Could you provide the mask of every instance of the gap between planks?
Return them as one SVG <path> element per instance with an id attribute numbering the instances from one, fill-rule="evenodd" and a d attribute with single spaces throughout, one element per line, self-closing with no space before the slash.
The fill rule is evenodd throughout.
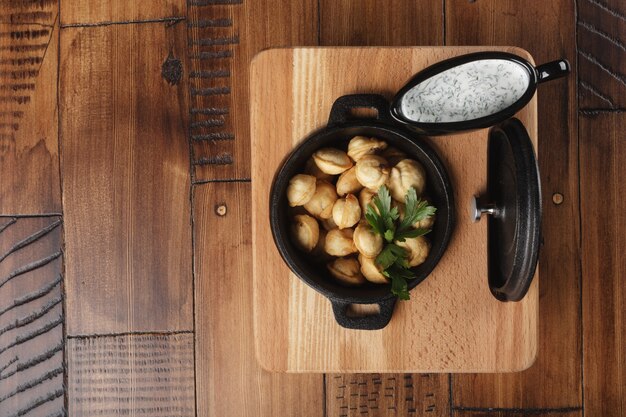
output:
<path id="1" fill-rule="evenodd" d="M 146 335 L 159 336 L 166 336 L 184 334 L 194 334 L 194 330 L 179 330 L 175 331 L 158 331 L 136 332 L 103 333 L 99 333 L 82 335 L 69 335 L 65 338 L 70 339 L 83 339 L 105 337 L 112 337 L 135 336 L 142 336 Z"/>
<path id="2" fill-rule="evenodd" d="M 139 24 L 154 23 L 167 23 L 173 25 L 183 21 L 187 21 L 187 16 L 179 16 L 175 17 L 169 17 L 157 19 L 132 20 L 122 21 L 107 21 L 91 23 L 75 23 L 61 24 L 60 27 L 62 29 L 72 28 L 95 27 L 101 27 L 117 25 Z"/>

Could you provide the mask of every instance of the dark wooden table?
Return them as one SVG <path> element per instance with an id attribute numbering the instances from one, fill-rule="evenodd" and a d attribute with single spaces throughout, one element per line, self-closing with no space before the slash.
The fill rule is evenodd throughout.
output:
<path id="1" fill-rule="evenodd" d="M 154 0 L 150 2 L 65 0 L 0 0 L 0 416 L 300 416 L 304 417 L 537 415 L 542 416 L 626 416 L 626 256 L 626 150 L 626 3 L 620 0 L 453 0 L 435 1 L 397 0 Z M 516 374 L 385 374 L 279 375 L 260 370 L 254 358 L 251 306 L 250 160 L 248 104 L 248 64 L 256 52 L 268 47 L 291 45 L 515 45 L 527 49 L 539 63 L 563 57 L 573 64 L 570 78 L 542 86 L 539 92 L 540 163 L 544 201 L 543 245 L 541 255 L 539 354 L 532 368 Z"/>

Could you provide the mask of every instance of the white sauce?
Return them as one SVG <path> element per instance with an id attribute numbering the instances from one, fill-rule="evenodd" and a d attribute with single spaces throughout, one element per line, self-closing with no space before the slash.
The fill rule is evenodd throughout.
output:
<path id="1" fill-rule="evenodd" d="M 471 120 L 487 116 L 498 112 L 512 105 L 523 96 L 529 85 L 530 79 L 526 68 L 514 62 L 500 59 L 485 59 L 466 63 L 449 69 L 425 80 L 412 88 L 404 95 L 401 101 L 401 110 L 403 115 L 410 120 L 423 123 L 444 122 L 455 122 Z"/>

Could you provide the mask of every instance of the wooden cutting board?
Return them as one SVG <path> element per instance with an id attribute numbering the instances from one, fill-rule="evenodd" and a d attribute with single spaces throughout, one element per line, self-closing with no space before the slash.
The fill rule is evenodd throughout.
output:
<path id="1" fill-rule="evenodd" d="M 469 214 L 471 197 L 481 193 L 486 188 L 486 157 L 487 129 L 451 136 L 431 138 L 431 143 L 446 165 L 454 187 L 457 212 L 457 225 L 446 253 L 430 276 L 412 291 L 410 301 L 398 302 L 392 320 L 384 329 L 375 331 L 347 330 L 335 322 L 329 301 L 298 279 L 286 266 L 275 247 L 269 225 L 269 192 L 274 175 L 285 157 L 299 142 L 316 130 L 325 126 L 332 104 L 338 96 L 357 93 L 378 93 L 390 98 L 416 72 L 438 61 L 458 55 L 488 49 L 512 52 L 533 61 L 528 52 L 512 47 L 485 48 L 466 47 L 332 48 L 299 48 L 267 50 L 256 56 L 251 65 L 251 105 L 254 327 L 257 359 L 264 368 L 274 371 L 293 372 L 504 372 L 524 370 L 534 362 L 537 346 L 538 295 L 538 275 L 534 280 L 525 299 L 516 303 L 501 303 L 490 294 L 487 281 L 487 222 L 472 223 Z M 525 125 L 537 149 L 536 97 L 516 115 Z"/>

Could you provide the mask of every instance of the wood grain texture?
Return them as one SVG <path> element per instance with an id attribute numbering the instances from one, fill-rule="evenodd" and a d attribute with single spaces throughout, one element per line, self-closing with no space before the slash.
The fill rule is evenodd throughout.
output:
<path id="1" fill-rule="evenodd" d="M 626 288 L 624 284 L 626 269 L 626 214 L 624 210 L 626 203 L 626 153 L 625 149 L 626 113 L 603 114 L 582 116 L 580 120 L 581 162 L 581 193 L 584 197 L 581 202 L 583 274 L 583 315 L 584 381 L 585 411 L 588 416 L 626 417 Z"/>
<path id="2" fill-rule="evenodd" d="M 64 396 L 63 323 L 62 259 L 61 255 L 62 227 L 60 217 L 16 218 L 2 217 L 0 221 L 0 417 L 25 416 L 65 416 Z"/>
<path id="3" fill-rule="evenodd" d="M 533 367 L 520 374 L 478 375 L 454 375 L 453 397 L 454 405 L 473 407 L 525 407 L 536 408 L 581 406 L 581 381 L 580 265 L 577 169 L 576 69 L 567 79 L 542 85 L 538 90 L 539 158 L 543 197 L 543 244 L 540 254 L 539 266 L 541 271 L 538 357 Z M 538 64 L 565 57 L 575 66 L 575 31 L 574 2 L 562 0 L 543 4 L 530 0 L 518 1 L 482 0 L 475 2 L 446 1 L 446 44 L 464 44 L 479 45 L 510 44 L 522 47 L 530 52 Z M 553 205 L 552 195 L 558 192 L 564 196 L 563 204 Z"/>
<path id="4" fill-rule="evenodd" d="M 578 11 L 577 18 L 578 59 L 579 69 L 579 105 L 580 109 L 596 108 L 607 109 L 626 108 L 626 3 L 621 0 L 577 0 Z"/>
<path id="5" fill-rule="evenodd" d="M 67 343 L 69 415 L 73 417 L 92 416 L 112 417 L 123 415 L 154 417 L 160 416 L 177 417 L 195 417 L 194 376 L 194 337 L 190 332 L 181 334 L 147 334 L 77 338 L 69 339 Z"/>
<path id="6" fill-rule="evenodd" d="M 348 0 L 342 1 L 320 0 L 320 45 L 386 46 L 441 45 L 443 41 L 443 2 L 419 2 L 408 0 L 393 0 L 385 2 L 384 7 L 377 0 Z"/>
<path id="7" fill-rule="evenodd" d="M 532 364 L 535 356 L 538 280 L 534 281 L 526 298 L 518 303 L 500 303 L 488 290 L 486 252 L 486 222 L 473 224 L 468 213 L 471 198 L 485 188 L 487 135 L 485 130 L 459 135 L 452 141 L 445 137 L 431 138 L 431 142 L 447 166 L 455 194 L 457 222 L 455 231 L 445 255 L 426 281 L 413 291 L 411 301 L 398 303 L 391 322 L 382 330 L 365 332 L 345 329 L 337 325 L 328 300 L 307 286 L 290 271 L 276 249 L 268 222 L 270 189 L 275 173 L 288 153 L 313 131 L 325 125 L 333 102 L 341 95 L 358 92 L 381 92 L 389 96 L 399 89 L 414 73 L 437 61 L 476 50 L 471 48 L 313 48 L 273 49 L 258 55 L 252 65 L 251 107 L 253 195 L 252 201 L 254 309 L 257 354 L 263 366 L 271 370 L 293 372 L 383 372 L 510 371 L 524 369 Z M 527 125 L 531 139 L 536 140 L 535 100 L 517 115 Z M 524 55 L 524 51 L 514 48 L 503 48 Z M 270 115 L 264 109 L 273 109 Z"/>
<path id="8" fill-rule="evenodd" d="M 193 145 L 193 181 L 201 182 L 205 180 L 250 178 L 249 99 L 249 62 L 257 52 L 270 46 L 299 45 L 317 44 L 317 0 L 309 0 L 298 2 L 266 0 L 250 1 L 193 1 L 189 6 L 190 77 L 189 82 L 191 92 L 190 111 L 191 115 L 190 138 Z"/>
<path id="9" fill-rule="evenodd" d="M 119 0 L 96 1 L 86 0 L 65 0 L 61 2 L 61 25 L 90 25 L 115 22 L 126 22 L 152 20 L 174 17 L 184 17 L 186 14 L 186 0 L 151 0 L 147 2 Z"/>
<path id="10" fill-rule="evenodd" d="M 64 29 L 61 36 L 61 85 L 63 192 L 66 225 L 68 335 L 77 335 L 142 331 L 192 330 L 192 290 L 189 157 L 186 129 L 187 96 L 184 83 L 171 84 L 162 75 L 162 65 L 168 58 L 185 62 L 185 25 L 144 24 Z"/>
<path id="11" fill-rule="evenodd" d="M 579 409 L 564 408 L 566 409 L 513 409 L 505 410 L 483 409 L 479 411 L 454 410 L 454 416 L 459 417 L 520 417 L 524 416 L 543 417 L 583 417 L 583 412 Z"/>
<path id="12" fill-rule="evenodd" d="M 447 383 L 447 378 L 442 378 L 434 374 L 327 374 L 326 379 L 326 408 L 328 417 L 361 417 L 365 415 L 374 417 L 385 416 L 398 416 L 415 417 L 425 415 L 432 417 L 446 417 L 450 416 L 449 403 L 449 387 Z"/>
<path id="13" fill-rule="evenodd" d="M 290 417 L 323 417 L 323 375 L 297 375 L 271 374 L 261 369 L 255 359 L 252 320 L 251 243 L 251 226 L 250 215 L 251 195 L 249 183 L 213 183 L 194 187 L 196 306 L 196 364 L 198 417 L 219 417 L 224 416 L 261 417 L 281 416 Z"/>
<path id="14" fill-rule="evenodd" d="M 59 5 L 57 0 L 39 0 L 35 1 L 23 0 L 11 0 L 2 2 L 0 14 L 0 22 L 4 24 L 37 24 L 41 25 L 52 26 L 57 18 Z M 13 39 L 17 39 L 15 36 Z"/>
<path id="15" fill-rule="evenodd" d="M 6 2 L 0 5 L 0 179 L 0 214 L 40 214 L 61 212 L 61 198 L 59 174 L 57 129 L 56 82 L 58 71 L 58 26 L 57 22 L 58 6 L 56 0 L 36 2 Z"/>

